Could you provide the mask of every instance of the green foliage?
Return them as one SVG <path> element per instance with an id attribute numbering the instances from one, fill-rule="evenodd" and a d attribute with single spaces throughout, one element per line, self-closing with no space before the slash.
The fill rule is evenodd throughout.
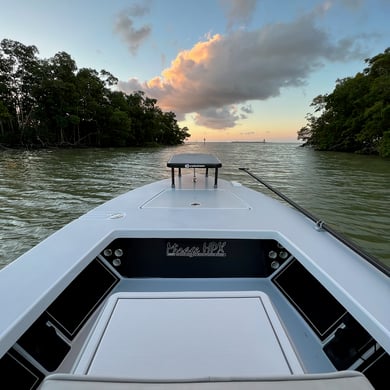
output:
<path id="1" fill-rule="evenodd" d="M 389 156 L 390 152 L 389 140 L 390 122 L 390 47 L 385 52 L 364 61 L 369 65 L 362 72 L 350 77 L 337 81 L 334 91 L 327 95 L 320 95 L 313 99 L 312 105 L 317 115 L 308 114 L 307 118 L 308 124 L 298 131 L 298 138 L 319 150 L 328 150 L 374 154 L 379 154 L 383 156 Z"/>
<path id="2" fill-rule="evenodd" d="M 13 147 L 82 146 L 140 146 L 152 144 L 173 145 L 183 143 L 190 135 L 187 128 L 179 128 L 175 114 L 171 112 L 164 113 L 157 105 L 157 100 L 146 97 L 143 92 L 139 91 L 129 95 L 112 90 L 119 80 L 103 69 L 99 74 L 95 69 L 84 68 L 78 69 L 76 64 L 69 54 L 60 51 L 50 59 L 42 60 L 37 57 L 38 51 L 35 46 L 27 46 L 15 41 L 5 39 L 0 42 L 0 144 Z"/>
<path id="3" fill-rule="evenodd" d="M 384 133 L 383 136 L 380 141 L 378 146 L 379 152 L 382 157 L 390 158 L 390 131 L 388 131 Z"/>

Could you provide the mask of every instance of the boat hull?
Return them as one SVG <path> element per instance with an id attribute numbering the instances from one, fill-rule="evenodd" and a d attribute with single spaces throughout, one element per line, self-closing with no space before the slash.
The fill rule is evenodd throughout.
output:
<path id="1" fill-rule="evenodd" d="M 268 196 L 245 187 L 236 182 L 229 182 L 204 175 L 195 177 L 191 174 L 176 176 L 174 184 L 169 178 L 126 193 L 98 207 L 61 229 L 0 272 L 0 368 L 13 378 L 20 377 L 19 388 L 38 388 L 45 377 L 55 374 L 70 374 L 75 386 L 79 375 L 130 379 L 150 379 L 150 366 L 153 380 L 184 380 L 205 377 L 229 378 L 255 378 L 273 376 L 325 375 L 346 370 L 362 371 L 374 384 L 384 376 L 390 349 L 390 318 L 386 310 L 390 297 L 389 278 L 348 247 L 300 213 Z M 129 329 L 154 340 L 145 350 L 139 346 L 131 352 L 135 362 L 142 356 L 147 360 L 131 376 L 121 365 L 128 357 L 129 349 L 138 341 L 127 336 Z M 173 348 L 166 356 L 167 361 L 176 362 L 160 372 L 158 363 L 165 359 L 153 360 L 159 351 L 167 351 L 169 345 Z M 204 356 L 213 356 L 211 351 L 225 351 L 226 360 L 214 359 L 215 365 Z M 55 376 L 43 386 L 50 389 L 53 382 L 66 380 Z M 175 375 L 175 367 L 182 363 L 185 376 Z M 247 321 L 250 326 L 239 338 L 236 333 Z M 191 353 L 196 355 L 196 361 L 205 363 L 192 366 Z M 108 352 L 114 344 L 118 353 L 110 357 Z M 181 343 L 173 345 L 174 335 L 181 336 Z M 184 340 L 192 340 L 192 347 L 183 347 Z M 243 361 L 259 362 L 250 368 Z M 149 310 L 138 302 L 150 304 Z M 93 363 L 91 356 L 102 359 Z M 269 346 L 261 352 L 260 344 Z M 181 320 L 184 326 L 175 328 Z M 178 319 L 178 313 L 187 313 Z"/>

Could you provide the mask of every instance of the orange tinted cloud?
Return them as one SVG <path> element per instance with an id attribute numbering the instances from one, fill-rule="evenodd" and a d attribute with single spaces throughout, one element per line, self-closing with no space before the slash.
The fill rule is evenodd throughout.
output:
<path id="1" fill-rule="evenodd" d="M 156 98 L 160 108 L 175 112 L 180 120 L 188 113 L 194 113 L 193 119 L 197 124 L 207 127 L 221 129 L 234 127 L 239 121 L 245 119 L 249 113 L 247 102 L 254 100 L 265 100 L 279 95 L 283 88 L 302 86 L 313 71 L 324 65 L 324 61 L 346 61 L 363 56 L 355 39 L 343 39 L 333 43 L 327 33 L 316 26 L 312 14 L 289 23 L 269 25 L 253 31 L 238 30 L 222 36 L 217 34 L 195 44 L 191 49 L 179 52 L 169 68 L 165 69 L 159 76 L 142 83 L 135 79 L 119 83 L 119 88 L 126 92 L 142 90 L 149 96 Z"/>
<path id="2" fill-rule="evenodd" d="M 181 51 L 172 63 L 170 68 L 164 70 L 162 73 L 163 78 L 172 84 L 178 82 L 188 81 L 186 75 L 191 73 L 191 69 L 197 66 L 206 67 L 211 55 L 213 51 L 213 46 L 222 39 L 222 35 L 216 34 L 204 42 L 199 42 L 190 50 Z"/>
<path id="3" fill-rule="evenodd" d="M 217 34 L 208 38 L 208 41 L 199 42 L 190 50 L 181 51 L 172 62 L 170 67 L 164 70 L 161 75 L 145 82 L 140 88 L 157 97 L 162 108 L 166 110 L 177 110 L 179 106 L 179 112 L 191 112 L 198 107 L 202 107 L 201 101 L 196 102 L 195 94 L 201 97 L 204 86 L 203 79 L 206 73 L 210 72 L 213 66 L 210 59 L 215 51 L 215 47 L 222 39 L 221 35 Z M 193 95 L 188 104 L 182 98 L 189 95 Z"/>

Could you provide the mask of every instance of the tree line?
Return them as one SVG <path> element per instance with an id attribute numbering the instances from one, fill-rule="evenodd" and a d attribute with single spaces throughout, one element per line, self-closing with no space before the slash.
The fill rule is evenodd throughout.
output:
<path id="1" fill-rule="evenodd" d="M 93 147 L 167 145 L 181 144 L 190 135 L 187 127 L 179 128 L 174 112 L 164 112 L 158 107 L 156 99 L 148 98 L 141 90 L 129 95 L 114 89 L 119 80 L 106 70 L 98 71 L 88 68 L 78 68 L 76 63 L 67 52 L 59 52 L 49 59 L 38 59 L 38 49 L 34 46 L 28 46 L 16 41 L 5 39 L 0 42 L 0 147 L 49 147 L 53 146 L 76 147 Z"/>
<path id="2" fill-rule="evenodd" d="M 319 150 L 327 150 L 373 154 L 378 154 L 384 157 L 390 157 L 390 48 L 387 48 L 384 52 L 365 60 L 367 67 L 353 77 L 349 77 L 337 80 L 335 88 L 332 93 L 318 96 L 313 99 L 312 104 L 315 114 L 307 114 L 307 125 L 298 131 L 298 139 L 303 140 L 305 144 L 310 145 Z"/>

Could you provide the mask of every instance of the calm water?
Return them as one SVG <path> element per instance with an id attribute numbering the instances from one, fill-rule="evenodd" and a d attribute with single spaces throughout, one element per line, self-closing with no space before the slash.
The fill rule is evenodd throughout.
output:
<path id="1" fill-rule="evenodd" d="M 58 150 L 25 152 L 0 151 L 0 268 L 67 223 L 108 199 L 146 183 L 171 176 L 166 164 L 172 154 L 189 152 L 212 153 L 218 156 L 224 164 L 219 174 L 225 179 L 238 181 L 261 191 L 263 186 L 257 184 L 246 174 L 238 170 L 239 167 L 246 167 L 326 222 L 349 237 L 368 252 L 390 266 L 390 162 L 376 157 L 324 152 L 318 152 L 292 144 L 252 143 L 219 143 L 195 144 L 153 149 Z"/>

